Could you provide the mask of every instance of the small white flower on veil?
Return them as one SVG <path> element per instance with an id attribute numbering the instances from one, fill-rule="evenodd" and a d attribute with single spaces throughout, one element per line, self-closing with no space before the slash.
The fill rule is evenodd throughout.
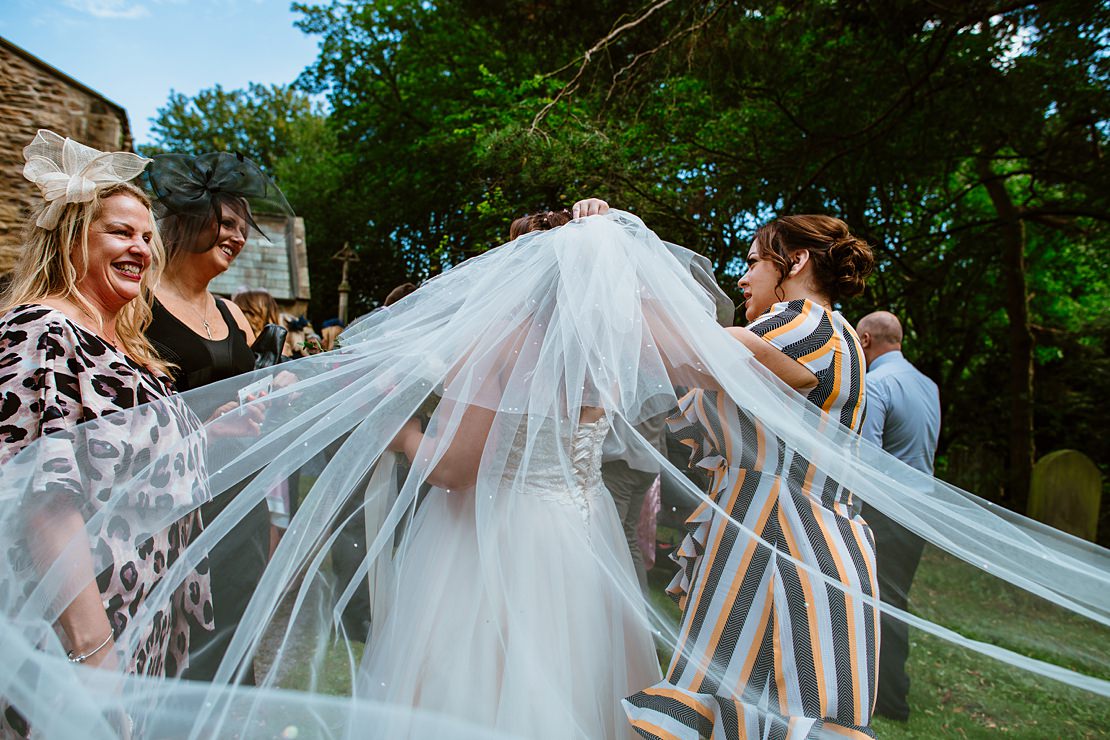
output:
<path id="1" fill-rule="evenodd" d="M 38 186 L 49 205 L 36 220 L 36 225 L 45 229 L 54 229 L 66 204 L 91 201 L 99 187 L 130 180 L 139 175 L 151 160 L 129 152 L 102 152 L 48 130 L 40 129 L 31 144 L 24 148 L 25 165 L 23 173 L 26 178 Z"/>

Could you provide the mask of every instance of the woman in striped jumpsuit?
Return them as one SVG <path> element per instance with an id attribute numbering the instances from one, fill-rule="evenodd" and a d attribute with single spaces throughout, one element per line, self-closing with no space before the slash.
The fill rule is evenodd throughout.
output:
<path id="1" fill-rule="evenodd" d="M 624 706 L 635 729 L 647 738 L 741 738 L 874 737 L 869 726 L 877 678 L 878 612 L 790 561 L 791 557 L 848 588 L 878 598 L 873 538 L 847 491 L 761 427 L 761 423 L 716 390 L 699 389 L 686 394 L 670 426 L 693 451 L 690 463 L 711 471 L 710 496 L 719 507 L 770 545 L 762 545 L 704 502 L 687 521 L 691 532 L 675 555 L 682 568 L 669 589 L 684 610 L 678 643 L 666 680 L 627 699 Z M 744 291 L 747 328 L 729 330 L 752 350 L 756 358 L 835 420 L 858 433 L 863 417 L 864 357 L 854 330 L 831 303 L 860 292 L 874 262 L 868 245 L 851 235 L 843 222 L 823 215 L 780 218 L 758 230 L 748 256 L 748 269 L 738 286 Z"/>

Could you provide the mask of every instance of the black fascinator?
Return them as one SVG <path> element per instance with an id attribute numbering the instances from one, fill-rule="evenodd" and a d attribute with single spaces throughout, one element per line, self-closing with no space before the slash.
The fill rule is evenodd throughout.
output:
<path id="1" fill-rule="evenodd" d="M 146 171 L 147 181 L 156 200 L 155 207 L 170 252 L 182 249 L 205 252 L 212 244 L 197 243 L 199 235 L 222 220 L 224 209 L 230 208 L 244 218 L 252 228 L 266 239 L 271 240 L 254 217 L 260 214 L 293 217 L 293 211 L 282 193 L 269 177 L 251 160 L 239 154 L 215 152 L 194 156 L 175 153 L 155 156 Z"/>

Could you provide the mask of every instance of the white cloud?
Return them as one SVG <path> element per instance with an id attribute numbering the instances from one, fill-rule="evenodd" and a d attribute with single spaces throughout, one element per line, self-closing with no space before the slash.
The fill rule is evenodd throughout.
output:
<path id="1" fill-rule="evenodd" d="M 109 19 L 137 19 L 148 15 L 148 10 L 140 3 L 127 0 L 64 0 L 64 4 L 71 9 L 86 13 L 98 18 Z"/>

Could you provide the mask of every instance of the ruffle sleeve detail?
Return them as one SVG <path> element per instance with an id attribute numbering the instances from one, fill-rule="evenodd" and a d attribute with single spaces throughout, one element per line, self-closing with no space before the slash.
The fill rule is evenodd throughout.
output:
<path id="1" fill-rule="evenodd" d="M 717 392 L 700 389 L 694 389 L 685 394 L 679 401 L 677 414 L 667 419 L 667 425 L 670 432 L 676 436 L 679 441 L 690 449 L 689 467 L 707 467 L 703 462 L 708 458 L 720 455 L 707 428 L 719 427 L 719 423 L 711 425 L 709 417 L 711 412 L 714 418 L 717 401 Z M 706 409 L 712 410 L 709 414 Z"/>
<path id="2" fill-rule="evenodd" d="M 667 588 L 667 593 L 677 602 L 681 609 L 685 610 L 695 572 L 700 558 L 704 554 L 709 535 L 712 512 L 704 501 L 686 521 L 687 533 L 679 546 L 669 557 L 680 567 Z"/>
<path id="3" fill-rule="evenodd" d="M 696 389 L 686 394 L 679 402 L 678 414 L 668 419 L 668 426 L 683 444 L 692 449 L 688 465 L 712 471 L 718 470 L 727 463 L 719 451 L 721 425 L 717 408 L 719 399 L 717 391 Z M 680 545 L 669 557 L 679 566 L 679 570 L 667 588 L 667 592 L 684 610 L 699 559 L 705 551 L 713 512 L 707 503 L 703 502 L 686 521 L 687 533 Z"/>

